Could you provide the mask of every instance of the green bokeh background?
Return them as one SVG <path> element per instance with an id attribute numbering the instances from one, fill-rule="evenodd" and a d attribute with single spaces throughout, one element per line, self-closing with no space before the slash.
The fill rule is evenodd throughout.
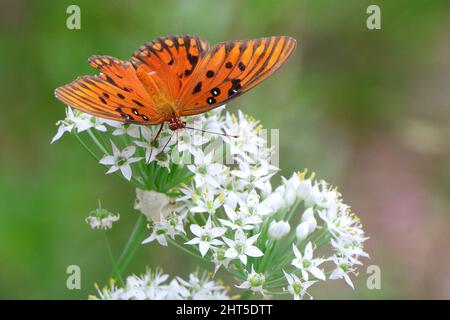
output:
<path id="1" fill-rule="evenodd" d="M 367 249 L 371 256 L 360 271 L 354 292 L 341 281 L 328 281 L 311 289 L 316 298 L 450 298 L 450 200 L 449 140 L 450 132 L 450 41 L 450 6 L 448 1 L 403 0 L 391 1 L 312 1 L 246 1 L 173 0 L 159 1 L 46 1 L 2 0 L 0 15 L 0 140 L 0 298 L 83 299 L 94 292 L 93 282 L 104 283 L 111 268 L 101 233 L 91 231 L 83 220 L 101 198 L 104 207 L 121 214 L 121 220 L 110 233 L 111 244 L 117 253 L 123 246 L 138 215 L 133 209 L 134 189 L 116 176 L 105 176 L 105 170 L 84 151 L 73 137 L 67 136 L 52 146 L 49 142 L 56 131 L 55 122 L 64 117 L 64 106 L 52 96 L 54 89 L 79 75 L 95 73 L 86 62 L 91 54 L 110 54 L 126 60 L 140 44 L 160 36 L 186 33 L 199 35 L 212 43 L 228 40 L 274 35 L 289 35 L 298 39 L 298 49 L 286 67 L 249 93 L 230 103 L 230 110 L 242 109 L 257 118 L 268 128 L 280 128 L 280 164 L 283 175 L 305 167 L 317 172 L 320 177 L 340 187 L 345 199 L 359 215 L 370 238 Z M 160 266 L 173 275 L 185 276 L 196 269 L 197 263 L 181 252 L 151 244 L 140 249 L 126 273 L 143 272 L 145 265 Z M 369 263 L 380 266 L 382 273 L 382 290 L 368 290 L 366 286 L 366 267 Z M 73 264 L 80 266 L 82 273 L 82 290 L 66 289 L 66 267 Z M 382 30 L 366 29 L 366 9 L 371 3 L 381 6 Z M 68 30 L 66 9 L 72 3 L 81 7 L 81 30 Z"/>

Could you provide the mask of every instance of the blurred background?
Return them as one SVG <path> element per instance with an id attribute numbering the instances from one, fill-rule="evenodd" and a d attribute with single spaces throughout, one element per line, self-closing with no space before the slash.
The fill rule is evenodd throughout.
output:
<path id="1" fill-rule="evenodd" d="M 312 289 L 311 293 L 317 298 L 387 298 L 450 298 L 450 40 L 450 3 L 444 0 L 350 1 L 313 0 L 253 1 L 166 0 L 162 1 L 44 1 L 2 0 L 0 15 L 0 106 L 0 298 L 83 299 L 94 292 L 93 282 L 104 283 L 111 268 L 101 233 L 91 231 L 84 220 L 100 198 L 107 209 L 121 213 L 121 220 L 110 233 L 113 248 L 118 253 L 126 241 L 137 217 L 137 212 L 132 209 L 135 193 L 129 185 L 115 176 L 105 176 L 105 170 L 84 151 L 73 137 L 67 136 L 52 146 L 50 141 L 56 131 L 55 122 L 64 117 L 64 107 L 53 95 L 54 89 L 79 75 L 96 73 L 86 62 L 92 54 L 107 54 L 126 59 L 143 43 L 163 35 L 196 34 L 214 43 L 226 40 L 252 38 L 273 35 L 290 35 L 298 40 L 299 48 L 286 67 L 249 93 L 229 104 L 232 110 L 242 109 L 261 121 L 266 128 L 280 128 L 280 166 L 284 175 L 305 167 L 317 172 L 320 177 L 339 187 L 346 201 L 360 217 L 368 236 L 367 249 L 371 257 L 360 270 L 354 292 L 341 281 L 327 282 Z M 141 248 L 126 273 L 143 272 L 145 264 L 164 267 L 169 274 L 184 276 L 196 269 L 197 263 L 175 249 L 161 249 L 156 243 Z M 82 273 L 82 290 L 66 290 L 66 267 L 72 264 L 80 265 Z M 382 274 L 381 290 L 368 290 L 366 268 L 370 263 L 380 266 Z M 68 30 L 66 9 L 72 3 L 81 7 L 81 30 Z M 367 8 L 372 3 L 381 7 L 381 30 L 367 30 Z"/>

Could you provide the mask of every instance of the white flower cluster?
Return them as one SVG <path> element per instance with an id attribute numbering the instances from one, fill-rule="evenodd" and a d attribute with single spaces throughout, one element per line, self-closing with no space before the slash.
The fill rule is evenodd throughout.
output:
<path id="1" fill-rule="evenodd" d="M 101 289 L 96 285 L 98 296 L 89 296 L 93 300 L 229 300 L 228 291 L 224 286 L 219 283 L 214 281 L 206 274 L 199 277 L 197 274 L 190 274 L 188 280 L 176 277 L 169 281 L 169 275 L 163 274 L 161 270 L 152 271 L 148 269 L 145 274 L 138 276 L 134 275 L 127 277 L 125 287 L 118 287 L 115 282 L 111 279 L 109 286 Z"/>
<path id="2" fill-rule="evenodd" d="M 358 259 L 369 256 L 363 251 L 363 243 L 367 240 L 358 219 L 343 202 L 337 190 L 323 181 L 314 180 L 314 174 L 307 176 L 307 171 L 295 173 L 289 178 L 281 177 L 281 184 L 274 189 L 271 179 L 280 169 L 271 163 L 273 150 L 262 135 L 262 128 L 259 122 L 240 112 L 235 116 L 219 108 L 205 114 L 186 119 L 190 128 L 175 131 L 163 130 L 155 141 L 158 128 L 116 123 L 111 121 L 85 120 L 83 114 L 75 115 L 68 110 L 68 119 L 61 121 L 56 140 L 65 132 L 81 131 L 83 121 L 98 124 L 87 129 L 102 154 L 98 156 L 101 164 L 110 166 L 108 173 L 118 171 L 138 189 L 138 198 L 144 199 L 143 190 L 152 190 L 149 199 L 164 199 L 163 206 L 147 205 L 141 201 L 137 207 L 151 219 L 151 234 L 143 243 L 155 241 L 164 246 L 172 244 L 215 265 L 215 273 L 222 267 L 241 281 L 237 287 L 267 295 L 289 293 L 295 298 L 303 298 L 308 288 L 316 282 L 331 279 L 343 279 L 353 287 L 350 276 L 361 263 Z M 112 147 L 112 155 L 107 151 L 110 147 L 106 139 L 98 134 L 109 132 L 103 122 L 114 128 L 109 137 Z M 219 134 L 197 134 L 200 130 L 214 132 Z"/>
<path id="3" fill-rule="evenodd" d="M 100 229 L 105 230 L 110 229 L 112 228 L 112 224 L 120 219 L 120 215 L 118 214 L 112 213 L 100 207 L 99 208 L 91 212 L 89 215 L 86 219 L 86 221 L 92 229 Z"/>

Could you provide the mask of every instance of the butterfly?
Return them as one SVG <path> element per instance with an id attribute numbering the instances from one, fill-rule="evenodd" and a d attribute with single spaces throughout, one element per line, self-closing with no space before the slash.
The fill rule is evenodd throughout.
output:
<path id="1" fill-rule="evenodd" d="M 93 55 L 88 60 L 89 64 L 100 71 L 100 74 L 81 76 L 74 81 L 55 90 L 55 96 L 67 105 L 92 115 L 122 122 L 143 125 L 161 125 L 161 130 L 166 121 L 171 131 L 186 127 L 181 117 L 196 115 L 218 107 L 248 91 L 268 77 L 281 67 L 296 48 L 296 40 L 286 36 L 275 36 L 250 40 L 242 40 L 222 42 L 210 48 L 208 42 L 196 36 L 177 36 L 161 37 L 143 45 L 133 53 L 131 59 L 125 61 L 111 56 Z"/>

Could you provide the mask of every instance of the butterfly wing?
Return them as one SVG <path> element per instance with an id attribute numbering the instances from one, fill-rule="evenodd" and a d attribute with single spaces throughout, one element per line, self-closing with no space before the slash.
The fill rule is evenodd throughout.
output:
<path id="1" fill-rule="evenodd" d="M 178 36 L 162 37 L 145 44 L 132 54 L 131 61 L 136 68 L 140 67 L 145 71 L 159 78 L 160 82 L 165 84 L 165 89 L 170 95 L 173 101 L 178 97 L 181 90 L 190 80 L 194 71 L 202 62 L 209 49 L 208 42 L 196 36 L 183 35 L 185 36 Z"/>
<path id="2" fill-rule="evenodd" d="M 242 94 L 254 87 L 275 72 L 287 59 L 296 48 L 296 40 L 290 37 L 283 36 L 279 37 L 262 38 L 253 40 L 233 41 L 224 42 L 213 47 L 204 58 L 202 62 L 192 75 L 192 79 L 181 92 L 179 97 L 180 103 L 178 112 L 182 116 L 195 115 L 213 109 Z"/>
<path id="3" fill-rule="evenodd" d="M 55 96 L 60 100 L 70 106 L 92 115 L 114 120 L 130 123 L 145 124 L 157 124 L 163 122 L 163 116 L 159 113 L 155 103 L 149 93 L 149 89 L 143 86 L 137 75 L 136 70 L 130 62 L 107 56 L 93 56 L 89 58 L 89 64 L 103 72 L 99 75 L 93 76 L 83 76 L 68 84 L 58 88 L 55 91 Z"/>

